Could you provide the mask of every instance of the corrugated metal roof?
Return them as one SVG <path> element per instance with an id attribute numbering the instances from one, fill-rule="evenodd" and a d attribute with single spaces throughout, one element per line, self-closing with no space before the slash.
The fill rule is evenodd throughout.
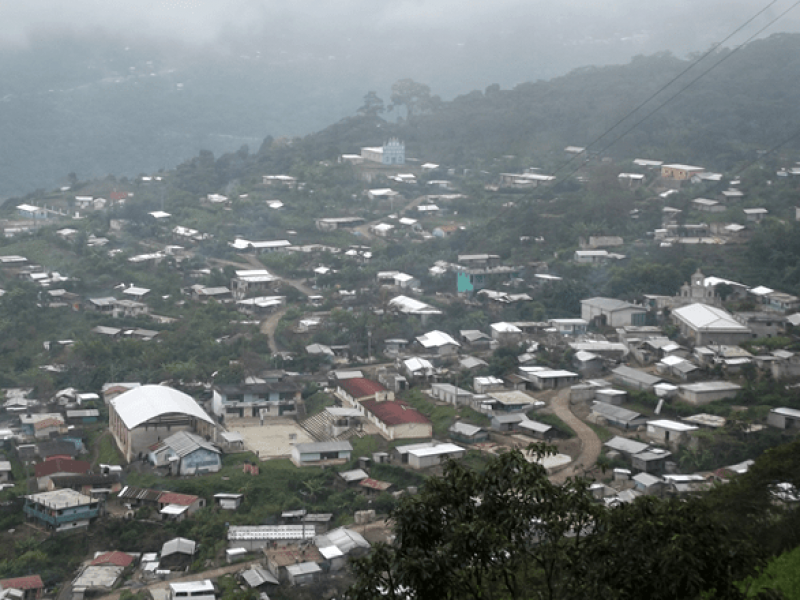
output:
<path id="1" fill-rule="evenodd" d="M 473 436 L 482 431 L 482 428 L 478 426 L 460 421 L 455 422 L 449 429 L 450 432 L 459 434 L 467 436 Z"/>
<path id="2" fill-rule="evenodd" d="M 314 574 L 322 572 L 322 570 L 320 566 L 313 562 L 305 562 L 292 565 L 288 565 L 285 567 L 287 571 L 291 576 L 295 577 L 303 575 Z"/>
<path id="3" fill-rule="evenodd" d="M 339 475 L 344 481 L 349 482 L 355 482 L 363 480 L 368 478 L 370 476 L 362 469 L 354 469 L 356 470 L 344 471 L 339 473 Z"/>
<path id="4" fill-rule="evenodd" d="M 447 345 L 461 346 L 458 342 L 448 334 L 438 330 L 434 330 L 416 338 L 421 345 L 426 348 L 436 348 Z"/>
<path id="5" fill-rule="evenodd" d="M 673 315 L 695 330 L 713 330 L 747 332 L 750 329 L 740 323 L 729 313 L 722 309 L 707 305 L 697 303 L 682 307 L 673 310 Z"/>
<path id="6" fill-rule="evenodd" d="M 618 436 L 614 437 L 603 444 L 610 449 L 633 455 L 645 451 L 649 446 L 648 444 Z"/>
<path id="7" fill-rule="evenodd" d="M 296 540 L 309 539 L 314 537 L 316 533 L 316 526 L 313 524 L 304 524 L 300 525 L 279 525 L 257 526 L 231 526 L 228 530 L 228 542 L 251 540 Z"/>
<path id="8" fill-rule="evenodd" d="M 441 444 L 432 445 L 425 447 L 413 448 L 408 450 L 408 454 L 411 454 L 417 457 L 435 456 L 444 454 L 459 453 L 463 453 L 467 451 L 456 444 L 448 443 L 439 443 Z"/>
<path id="9" fill-rule="evenodd" d="M 319 548 L 334 546 L 339 549 L 342 553 L 347 554 L 356 548 L 369 548 L 370 544 L 362 535 L 351 529 L 341 527 L 316 537 L 314 540 L 315 545 Z"/>
<path id="10" fill-rule="evenodd" d="M 201 448 L 221 455 L 221 451 L 201 437 L 186 431 L 179 431 L 165 439 L 163 443 L 174 451 L 179 457 L 184 457 Z"/>
<path id="11" fill-rule="evenodd" d="M 519 428 L 524 429 L 538 433 L 546 433 L 551 430 L 552 430 L 552 426 L 541 423 L 536 421 L 530 420 L 523 420 L 518 425 Z"/>
<path id="12" fill-rule="evenodd" d="M 150 420 L 167 414 L 178 413 L 189 415 L 213 425 L 214 421 L 210 418 L 194 399 L 182 392 L 166 386 L 152 385 L 145 385 L 128 391 L 109 401 L 128 429 L 133 429 Z"/>
<path id="13" fill-rule="evenodd" d="M 645 307 L 632 304 L 618 299 L 603 297 L 596 297 L 587 299 L 581 301 L 581 304 L 593 307 L 608 312 L 610 312 L 627 309 L 635 309 L 644 312 L 648 311 Z"/>
<path id="14" fill-rule="evenodd" d="M 602 402 L 595 402 L 592 407 L 592 412 L 606 417 L 610 417 L 617 420 L 630 422 L 643 416 L 639 413 L 617 406 Z"/>
<path id="15" fill-rule="evenodd" d="M 196 544 L 194 541 L 184 538 L 178 537 L 164 543 L 162 547 L 161 556 L 165 557 L 175 553 L 179 553 L 193 555 L 196 548 Z"/>
<path id="16" fill-rule="evenodd" d="M 256 566 L 251 569 L 246 570 L 242 573 L 242 577 L 249 586 L 255 588 L 267 583 L 278 585 L 279 581 L 268 571 L 258 566 Z"/>

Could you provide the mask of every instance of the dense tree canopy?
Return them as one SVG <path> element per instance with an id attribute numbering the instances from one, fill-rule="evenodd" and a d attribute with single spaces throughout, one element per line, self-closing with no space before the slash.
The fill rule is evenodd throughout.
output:
<path id="1" fill-rule="evenodd" d="M 585 481 L 571 479 L 561 487 L 550 482 L 543 466 L 527 459 L 548 453 L 546 446 L 532 446 L 527 456 L 518 450 L 497 456 L 481 473 L 450 461 L 442 478 L 428 479 L 418 495 L 404 498 L 393 512 L 396 536 L 395 545 L 378 545 L 369 556 L 354 563 L 357 581 L 349 593 L 350 600 L 374 599 L 379 593 L 390 599 L 533 599 L 612 598 L 622 600 L 692 598 L 738 598 L 742 594 L 734 582 L 757 564 L 748 544 L 736 543 L 708 507 L 697 501 L 660 500 L 651 496 L 608 510 L 594 501 Z"/>

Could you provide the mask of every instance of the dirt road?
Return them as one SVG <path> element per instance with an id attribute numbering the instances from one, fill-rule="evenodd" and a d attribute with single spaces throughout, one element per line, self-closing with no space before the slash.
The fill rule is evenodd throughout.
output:
<path id="1" fill-rule="evenodd" d="M 581 443 L 581 451 L 569 466 L 549 478 L 555 483 L 562 483 L 570 476 L 581 475 L 595 464 L 600 454 L 601 448 L 601 441 L 594 431 L 571 411 L 569 398 L 571 389 L 565 388 L 558 393 L 552 401 L 551 407 L 557 416 L 574 430 Z"/>

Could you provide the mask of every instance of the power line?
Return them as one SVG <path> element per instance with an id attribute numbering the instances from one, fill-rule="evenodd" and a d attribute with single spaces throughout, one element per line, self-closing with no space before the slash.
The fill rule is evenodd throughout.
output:
<path id="1" fill-rule="evenodd" d="M 756 13 L 722 40 L 712 45 L 708 50 L 662 86 L 607 129 L 600 135 L 588 144 L 586 148 L 587 150 L 596 144 L 612 131 L 678 80 L 695 67 L 702 61 L 718 49 L 723 44 L 737 34 L 770 8 L 780 0 L 773 0 L 769 4 Z M 557 171 L 571 164 L 577 157 L 573 157 L 572 159 L 560 167 Z"/>
<path id="2" fill-rule="evenodd" d="M 752 35 L 746 40 L 700 74 L 694 79 L 632 125 L 602 149 L 603 153 L 629 133 L 702 78 L 737 52 L 748 43 L 800 4 L 800 0 L 796 2 Z M 590 143 L 590 146 L 596 143 L 634 114 L 640 109 L 718 48 L 722 44 L 739 32 L 778 1 L 774 0 L 760 10 L 720 42 L 715 44 L 708 51 L 664 85 L 657 91 L 620 119 L 603 133 Z M 487 226 L 503 217 L 512 208 L 516 208 L 510 206 L 499 213 L 485 224 Z M 579 170 L 580 166 L 571 171 L 563 178 L 558 180 L 553 187 L 557 187 L 561 182 L 566 180 Z M 554 175 L 558 174 L 579 157 L 576 156 L 555 171 Z M 796 136 L 792 136 L 785 144 Z"/>
<path id="3" fill-rule="evenodd" d="M 754 39 L 781 18 L 800 4 L 800 0 L 798 0 L 786 10 L 753 34 L 741 44 L 725 55 L 687 84 L 635 123 L 609 144 L 604 147 L 603 151 L 608 149 L 643 122 L 649 118 L 682 93 L 743 48 L 748 43 Z"/>

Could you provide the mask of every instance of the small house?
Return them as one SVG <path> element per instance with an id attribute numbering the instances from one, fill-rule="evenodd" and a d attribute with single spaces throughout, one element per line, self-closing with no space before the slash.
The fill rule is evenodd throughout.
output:
<path id="1" fill-rule="evenodd" d="M 473 393 L 450 384 L 440 383 L 432 383 L 430 391 L 430 395 L 435 399 L 446 402 L 454 406 L 469 405 L 473 397 Z"/>
<path id="2" fill-rule="evenodd" d="M 557 432 L 552 426 L 532 420 L 525 419 L 517 424 L 517 429 L 522 433 L 539 440 L 551 441 L 556 436 Z"/>
<path id="3" fill-rule="evenodd" d="M 491 430 L 503 433 L 508 433 L 517 431 L 519 423 L 528 419 L 521 413 L 514 413 L 512 414 L 501 414 L 493 415 L 491 421 Z"/>
<path id="4" fill-rule="evenodd" d="M 185 538 L 178 537 L 165 542 L 162 547 L 159 564 L 159 568 L 172 570 L 185 569 L 193 562 L 196 549 L 196 542 Z"/>
<path id="5" fill-rule="evenodd" d="M 347 463 L 350 459 L 352 448 L 350 442 L 345 441 L 341 442 L 335 441 L 330 442 L 320 442 L 297 444 L 292 447 L 292 453 L 291 460 L 297 467 L 306 466 L 335 465 Z"/>
<path id="6" fill-rule="evenodd" d="M 241 493 L 218 493 L 214 495 L 214 503 L 223 510 L 237 510 L 243 500 L 244 495 Z"/>
<path id="7" fill-rule="evenodd" d="M 800 429 L 800 410 L 783 407 L 771 409 L 767 416 L 767 424 L 778 429 L 789 430 L 793 430 Z"/>
<path id="8" fill-rule="evenodd" d="M 646 495 L 662 495 L 665 488 L 664 480 L 648 473 L 640 473 L 632 477 L 634 485 L 634 489 Z"/>
<path id="9" fill-rule="evenodd" d="M 43 596 L 44 590 L 44 584 L 39 574 L 20 577 L 5 579 L 0 580 L 0 590 L 20 590 L 22 593 L 22 600 L 38 600 Z"/>
<path id="10" fill-rule="evenodd" d="M 699 405 L 703 405 L 718 400 L 734 398 L 742 388 L 741 386 L 732 382 L 724 381 L 705 381 L 679 386 L 679 394 L 683 400 L 692 404 Z"/>
<path id="11" fill-rule="evenodd" d="M 487 431 L 481 427 L 461 421 L 457 421 L 452 424 L 448 430 L 450 437 L 455 441 L 468 444 L 472 444 L 484 442 L 488 439 L 489 435 Z"/>
<path id="12" fill-rule="evenodd" d="M 653 420 L 647 422 L 647 434 L 650 439 L 670 445 L 677 445 L 688 440 L 692 432 L 698 429 L 698 427 L 667 419 Z"/>
<path id="13" fill-rule="evenodd" d="M 451 443 L 443 443 L 432 441 L 432 442 L 395 447 L 395 451 L 398 455 L 401 463 L 416 469 L 421 469 L 439 465 L 451 458 L 457 460 L 463 458 L 466 453 L 465 449 Z"/>
<path id="14" fill-rule="evenodd" d="M 595 418 L 603 418 L 608 424 L 627 429 L 634 429 L 646 423 L 646 417 L 637 412 L 603 402 L 594 402 L 591 408 L 592 414 Z"/>

